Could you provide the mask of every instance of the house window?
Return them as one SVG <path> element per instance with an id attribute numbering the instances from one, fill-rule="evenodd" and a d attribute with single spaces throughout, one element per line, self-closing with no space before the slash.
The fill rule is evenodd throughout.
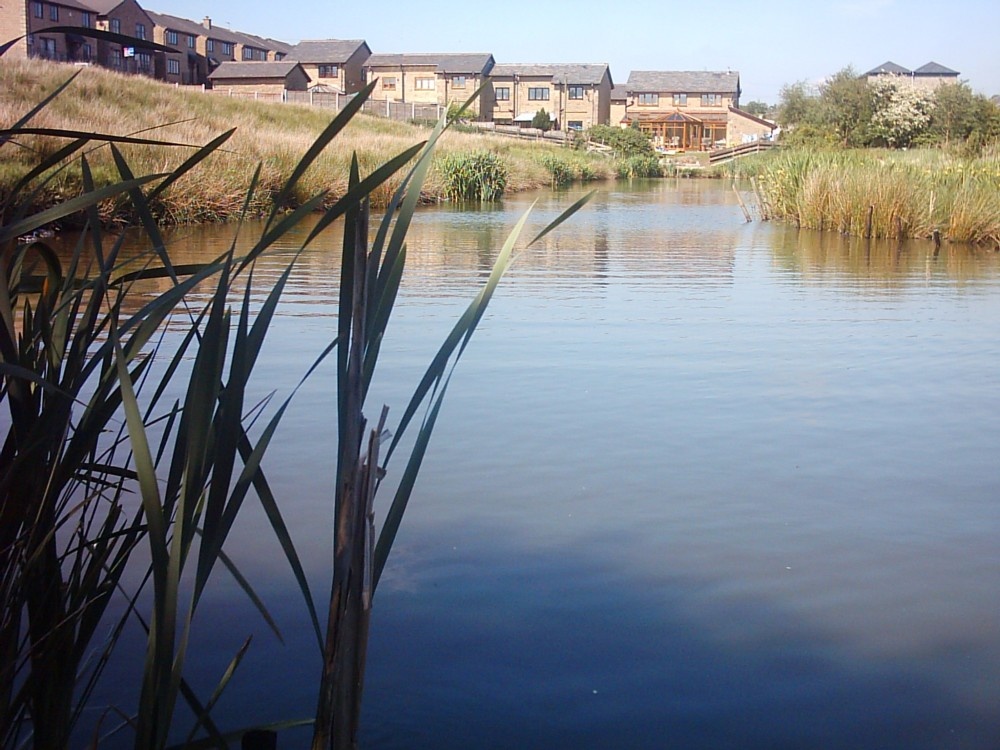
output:
<path id="1" fill-rule="evenodd" d="M 222 51 L 224 55 L 231 56 L 233 55 L 233 44 L 230 42 L 222 42 Z"/>
<path id="2" fill-rule="evenodd" d="M 568 122 L 567 126 L 570 131 L 583 132 L 583 121 L 572 121 L 572 120 Z"/>
<path id="3" fill-rule="evenodd" d="M 528 92 L 528 101 L 545 101 L 549 100 L 549 87 L 529 87 Z"/>
<path id="4" fill-rule="evenodd" d="M 54 5 L 49 5 L 49 17 L 51 21 L 59 21 L 59 10 L 58 6 Z"/>
<path id="5" fill-rule="evenodd" d="M 510 87 L 495 87 L 495 97 L 496 101 L 510 101 Z"/>
<path id="6" fill-rule="evenodd" d="M 701 106 L 718 106 L 722 104 L 722 98 L 721 94 L 702 94 L 701 99 Z"/>
<path id="7" fill-rule="evenodd" d="M 435 90 L 435 79 L 424 77 L 415 79 L 415 90 Z"/>
<path id="8" fill-rule="evenodd" d="M 87 28 L 91 28 L 92 24 L 92 20 L 91 13 L 87 12 L 83 12 L 81 15 L 81 26 Z"/>
<path id="9" fill-rule="evenodd" d="M 210 53 L 215 51 L 214 50 L 214 40 L 212 39 L 207 39 L 206 42 L 206 51 Z"/>
<path id="10" fill-rule="evenodd" d="M 640 93 L 638 96 L 638 104 L 648 106 L 657 106 L 659 102 L 659 93 Z"/>
<path id="11" fill-rule="evenodd" d="M 454 76 L 452 79 L 452 87 L 455 88 L 462 89 L 466 88 L 466 76 Z"/>
<path id="12" fill-rule="evenodd" d="M 87 43 L 82 46 L 82 60 L 89 62 L 93 60 L 93 48 L 91 44 Z"/>
<path id="13" fill-rule="evenodd" d="M 673 94 L 673 106 L 687 106 L 687 93 L 684 94 Z"/>
<path id="14" fill-rule="evenodd" d="M 176 59 L 167 59 L 167 73 L 173 75 L 180 75 L 180 62 Z"/>
<path id="15" fill-rule="evenodd" d="M 44 8 L 42 2 L 32 2 L 32 8 L 34 17 L 40 19 L 44 17 Z"/>
<path id="16" fill-rule="evenodd" d="M 122 68 L 122 53 L 120 49 L 112 49 L 110 52 L 110 63 L 111 67 L 116 68 Z"/>
<path id="17" fill-rule="evenodd" d="M 584 87 L 580 85 L 572 85 L 568 87 L 568 98 L 571 100 L 580 100 L 584 99 Z"/>
<path id="18" fill-rule="evenodd" d="M 178 42 L 178 36 L 177 32 L 168 30 L 166 33 L 166 43 L 169 45 L 176 45 Z"/>
<path id="19" fill-rule="evenodd" d="M 109 28 L 112 33 L 116 33 L 120 34 L 121 32 L 120 24 L 120 20 L 114 18 L 110 20 Z"/>
<path id="20" fill-rule="evenodd" d="M 244 47 L 242 51 L 242 59 L 246 61 L 253 59 L 253 54 L 254 50 L 249 47 Z"/>
<path id="21" fill-rule="evenodd" d="M 140 72 L 150 73 L 152 70 L 152 59 L 150 54 L 145 52 L 137 52 L 135 56 L 137 63 L 137 67 Z"/>
<path id="22" fill-rule="evenodd" d="M 40 37 L 39 39 L 41 50 L 41 56 L 50 59 L 55 59 L 56 55 L 56 51 L 55 40 L 52 38 L 48 38 Z"/>
<path id="23" fill-rule="evenodd" d="M 337 78 L 338 76 L 339 70 L 337 65 L 318 65 L 318 76 L 321 78 Z"/>
<path id="24" fill-rule="evenodd" d="M 381 79 L 381 81 L 383 90 L 395 90 L 396 88 L 397 82 L 395 77 L 385 77 Z"/>
<path id="25" fill-rule="evenodd" d="M 191 35 L 187 35 L 187 47 L 191 49 L 195 48 L 195 36 Z"/>
<path id="26" fill-rule="evenodd" d="M 145 28 L 144 24 L 140 23 L 136 23 L 136 30 L 135 37 L 141 40 L 146 40 L 145 32 Z"/>

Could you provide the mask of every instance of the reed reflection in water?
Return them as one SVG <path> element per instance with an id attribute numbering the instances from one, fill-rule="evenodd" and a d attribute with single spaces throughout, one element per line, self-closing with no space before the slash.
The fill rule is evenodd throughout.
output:
<path id="1" fill-rule="evenodd" d="M 914 243 L 869 243 L 769 224 L 745 224 L 730 187 L 712 181 L 661 181 L 606 188 L 590 207 L 515 264 L 453 381 L 428 461 L 376 601 L 364 718 L 366 747 L 994 748 L 1000 736 L 1000 506 L 1000 387 L 1000 256 L 990 250 Z M 576 195 L 515 196 L 494 208 L 437 207 L 421 212 L 409 236 L 409 268 L 369 408 L 387 402 L 397 417 L 427 360 L 486 274 L 511 224 L 536 196 L 539 228 Z M 219 578 L 213 606 L 229 627 L 200 623 L 196 648 L 207 686 L 250 630 L 258 635 L 218 718 L 225 724 L 308 715 L 319 665 L 290 578 L 255 528 L 262 520 L 249 513 L 237 528 L 232 555 L 260 588 L 286 634 L 285 647 L 270 639 L 234 586 Z M 297 396 L 266 467 L 318 592 L 330 565 L 330 471 L 335 430 L 332 375 L 322 372 Z M 304 255 L 260 370 L 261 391 L 288 392 L 334 330 L 339 238 L 333 236 Z M 180 230 L 175 261 L 220 253 L 233 229 Z"/>

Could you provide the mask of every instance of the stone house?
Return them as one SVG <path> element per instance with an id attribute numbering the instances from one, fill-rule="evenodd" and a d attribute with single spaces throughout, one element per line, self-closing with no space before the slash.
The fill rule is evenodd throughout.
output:
<path id="1" fill-rule="evenodd" d="M 288 58 L 299 62 L 315 84 L 330 88 L 338 93 L 354 93 L 363 88 L 365 81 L 363 66 L 371 55 L 371 51 L 365 40 L 346 40 L 327 39 L 323 40 L 303 40 L 289 49 Z"/>
<path id="2" fill-rule="evenodd" d="M 364 65 L 366 84 L 378 78 L 379 82 L 372 94 L 373 100 L 447 106 L 453 102 L 463 104 L 480 86 L 496 64 L 491 53 L 459 53 L 455 54 L 372 54 Z M 489 119 L 488 113 L 481 113 L 482 95 L 470 105 L 470 111 L 484 119 Z"/>
<path id="3" fill-rule="evenodd" d="M 207 76 L 214 90 L 226 90 L 234 94 L 262 94 L 272 96 L 282 96 L 285 91 L 306 91 L 311 80 L 299 62 L 286 60 L 277 62 L 258 61 L 248 62 L 224 62 Z"/>
<path id="4" fill-rule="evenodd" d="M 881 77 L 890 76 L 915 88 L 926 91 L 932 91 L 941 85 L 958 82 L 960 73 L 935 62 L 930 62 L 914 70 L 910 70 L 891 61 L 888 61 L 868 71 L 861 76 L 870 82 Z"/>
<path id="5" fill-rule="evenodd" d="M 492 119 L 496 124 L 528 126 L 539 110 L 544 109 L 550 116 L 554 129 L 568 131 L 583 131 L 596 124 L 609 124 L 613 82 L 608 64 L 501 64 L 495 66 L 490 74 L 492 97 Z"/>
<path id="6" fill-rule="evenodd" d="M 625 115 L 621 123 L 625 127 L 634 124 L 651 136 L 656 145 L 671 148 L 690 150 L 707 150 L 713 147 L 729 144 L 736 139 L 729 139 L 729 125 L 731 116 L 739 118 L 740 79 L 738 72 L 684 71 L 632 71 L 626 84 L 627 97 Z"/>
<path id="7" fill-rule="evenodd" d="M 154 41 L 154 25 L 152 20 L 143 8 L 134 0 L 85 0 L 85 4 L 96 10 L 96 28 L 133 37 L 138 40 Z M 155 73 L 153 52 L 140 46 L 97 40 L 97 63 L 107 68 L 154 77 Z"/>
<path id="8" fill-rule="evenodd" d="M 97 28 L 96 13 L 93 8 L 76 0 L 60 0 L 53 2 L 38 0 L 0 0 L 0 41 L 6 42 L 21 37 L 5 54 L 10 57 L 35 57 L 64 62 L 92 62 L 96 57 L 96 40 L 69 33 L 46 31 L 51 28 L 61 26 L 78 26 L 82 28 Z"/>

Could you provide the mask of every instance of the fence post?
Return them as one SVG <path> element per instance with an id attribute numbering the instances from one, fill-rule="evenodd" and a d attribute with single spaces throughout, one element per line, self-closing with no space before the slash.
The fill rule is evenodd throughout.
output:
<path id="1" fill-rule="evenodd" d="M 386 102 L 386 115 L 385 115 L 387 119 L 391 119 L 390 108 L 390 101 L 387 97 Z"/>
<path id="2" fill-rule="evenodd" d="M 335 111 L 340 111 L 339 96 L 339 92 L 335 92 Z"/>

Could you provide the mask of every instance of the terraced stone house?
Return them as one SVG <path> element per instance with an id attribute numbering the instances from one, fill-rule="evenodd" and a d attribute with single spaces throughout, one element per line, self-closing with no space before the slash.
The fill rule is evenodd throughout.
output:
<path id="1" fill-rule="evenodd" d="M 613 82 L 608 64 L 497 64 L 490 73 L 492 96 L 491 118 L 496 124 L 529 126 L 537 113 L 543 108 L 550 118 L 554 130 L 583 131 L 596 124 L 609 124 Z"/>
<path id="2" fill-rule="evenodd" d="M 464 104 L 483 82 L 485 77 L 490 74 L 495 64 L 493 55 L 488 53 L 443 53 L 439 54 L 374 54 L 370 56 L 364 66 L 366 84 L 378 78 L 378 84 L 372 94 L 373 100 L 447 106 L 452 103 Z M 482 119 L 489 119 L 489 113 L 483 111 L 483 97 L 479 96 L 470 106 L 470 112 Z"/>

